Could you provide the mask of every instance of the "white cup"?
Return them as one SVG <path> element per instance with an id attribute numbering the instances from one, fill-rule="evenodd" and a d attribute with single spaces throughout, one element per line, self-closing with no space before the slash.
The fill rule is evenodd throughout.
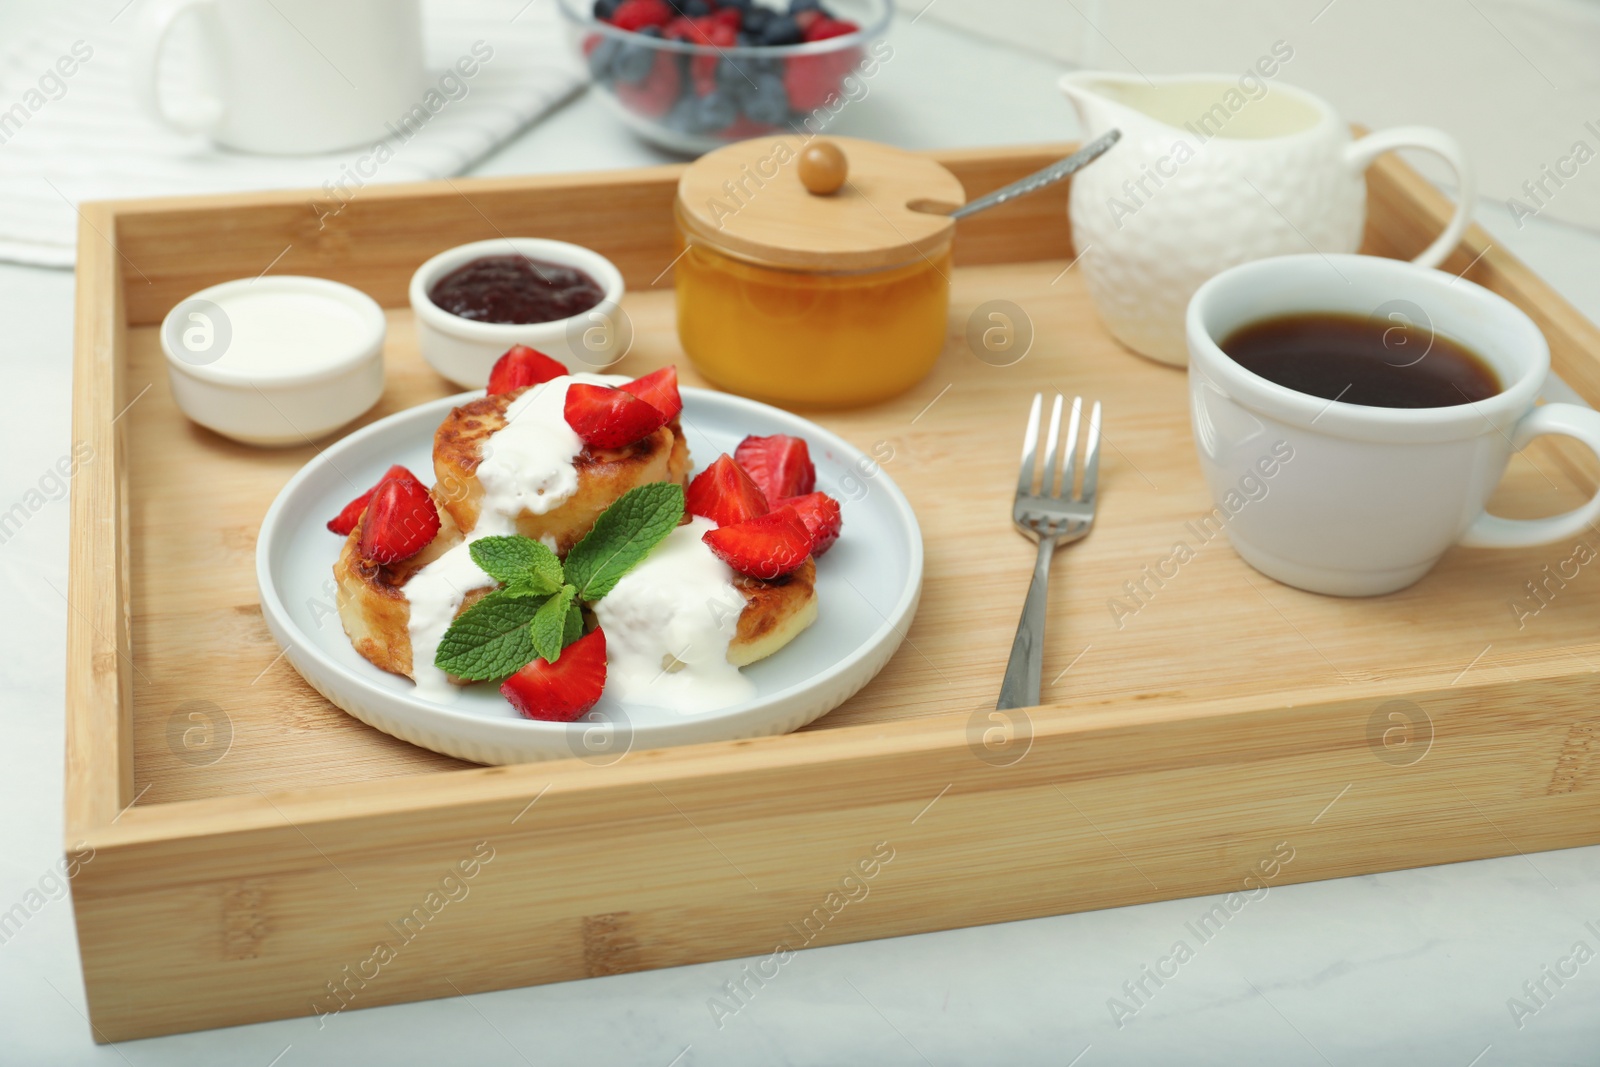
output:
<path id="1" fill-rule="evenodd" d="M 401 119 L 423 97 L 424 77 L 418 0 L 155 0 L 144 8 L 135 31 L 132 68 L 133 90 L 150 116 L 184 133 L 202 133 L 225 147 L 265 154 L 311 154 L 378 141 L 390 135 L 388 125 Z M 185 14 L 197 18 L 201 36 L 200 59 L 212 95 L 172 112 L 159 93 L 161 58 L 171 32 Z"/>
<path id="2" fill-rule="evenodd" d="M 1550 369 L 1547 342 L 1530 318 L 1507 300 L 1464 279 L 1397 260 L 1369 256 L 1304 254 L 1256 261 L 1226 270 L 1200 287 L 1187 308 L 1192 426 L 1201 464 L 1217 508 L 1204 522 L 1224 529 L 1240 557 L 1270 578 L 1314 592 L 1348 596 L 1376 595 L 1401 589 L 1420 579 L 1452 545 L 1517 548 L 1576 537 L 1600 517 L 1600 495 L 1568 513 L 1532 520 L 1511 520 L 1484 510 L 1513 453 L 1544 433 L 1576 437 L 1600 455 L 1600 412 L 1563 402 L 1535 405 Z M 1226 355 L 1218 343 L 1243 324 L 1304 311 L 1370 315 L 1390 324 L 1408 323 L 1456 341 L 1483 358 L 1499 378 L 1503 391 L 1485 400 L 1446 407 L 1402 409 L 1354 405 L 1297 392 L 1249 371 Z"/>

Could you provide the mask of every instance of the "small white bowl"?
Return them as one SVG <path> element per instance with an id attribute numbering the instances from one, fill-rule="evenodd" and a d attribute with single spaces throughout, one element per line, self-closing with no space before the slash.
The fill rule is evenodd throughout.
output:
<path id="1" fill-rule="evenodd" d="M 621 273 L 608 259 L 582 246 L 550 239 L 511 237 L 475 242 L 451 248 L 425 261 L 411 277 L 409 295 L 418 345 L 425 361 L 444 377 L 466 388 L 484 388 L 494 363 L 513 345 L 524 344 L 559 360 L 576 372 L 597 372 L 623 358 L 632 342 L 632 328 L 620 305 L 625 289 Z M 439 278 L 481 256 L 518 254 L 582 270 L 598 283 L 604 294 L 601 304 L 577 316 L 535 324 L 498 324 L 466 319 L 441 309 L 427 295 Z"/>
<path id="2" fill-rule="evenodd" d="M 348 285 L 312 276 L 274 276 L 225 282 L 197 292 L 174 307 L 162 321 L 161 342 L 174 398 L 186 417 L 222 435 L 255 446 L 282 446 L 308 443 L 357 418 L 376 403 L 384 388 L 383 347 L 387 325 L 382 310 L 372 298 Z"/>

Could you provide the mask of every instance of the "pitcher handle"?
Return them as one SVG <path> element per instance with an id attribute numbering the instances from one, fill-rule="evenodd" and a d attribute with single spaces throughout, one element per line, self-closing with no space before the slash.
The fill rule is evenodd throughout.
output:
<path id="1" fill-rule="evenodd" d="M 1476 199 L 1476 188 L 1474 172 L 1458 142 L 1448 134 L 1431 127 L 1405 126 L 1372 133 L 1349 145 L 1345 153 L 1346 161 L 1356 170 L 1363 171 L 1382 153 L 1401 148 L 1416 148 L 1435 153 L 1452 166 L 1457 178 L 1458 194 L 1455 212 L 1445 230 L 1412 262 L 1428 268 L 1437 267 L 1460 242 L 1471 222 Z"/>
<path id="2" fill-rule="evenodd" d="M 132 35 L 131 88 L 142 109 L 153 119 L 181 133 L 210 133 L 220 125 L 224 114 L 224 103 L 216 97 L 206 100 L 191 117 L 175 115 L 164 106 L 159 89 L 161 64 L 169 35 L 184 15 L 201 13 L 215 9 L 215 0 L 159 0 L 144 6 Z M 214 42 L 207 41 L 205 47 L 215 47 Z"/>

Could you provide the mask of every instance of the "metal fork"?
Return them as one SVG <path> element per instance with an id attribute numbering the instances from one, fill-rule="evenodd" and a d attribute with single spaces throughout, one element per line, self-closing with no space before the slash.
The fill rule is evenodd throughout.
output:
<path id="1" fill-rule="evenodd" d="M 1041 474 L 1035 459 L 1044 394 L 1036 394 L 1030 409 L 1012 518 L 1019 531 L 1038 540 L 1037 559 L 1000 691 L 997 710 L 1040 704 L 1041 679 L 1049 568 L 1056 547 L 1082 539 L 1089 533 L 1094 521 L 1100 441 L 1101 405 L 1095 401 L 1089 414 L 1081 488 L 1076 487 L 1077 457 L 1083 398 L 1074 397 L 1064 442 L 1061 438 L 1061 418 L 1065 399 L 1059 394 L 1054 397 L 1046 439 L 1045 456 Z M 1041 485 L 1035 492 L 1036 474 Z M 1061 462 L 1058 470 L 1058 444 Z"/>

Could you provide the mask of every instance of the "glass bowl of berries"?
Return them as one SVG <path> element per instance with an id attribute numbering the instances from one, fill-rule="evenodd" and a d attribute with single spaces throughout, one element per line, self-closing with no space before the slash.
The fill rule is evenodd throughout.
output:
<path id="1" fill-rule="evenodd" d="M 893 12 L 888 0 L 559 0 L 573 45 L 585 62 L 598 92 L 634 131 L 649 142 L 678 153 L 698 155 L 728 143 L 776 131 L 799 134 L 822 132 L 848 103 L 866 95 L 866 82 L 893 53 L 882 39 Z"/>

